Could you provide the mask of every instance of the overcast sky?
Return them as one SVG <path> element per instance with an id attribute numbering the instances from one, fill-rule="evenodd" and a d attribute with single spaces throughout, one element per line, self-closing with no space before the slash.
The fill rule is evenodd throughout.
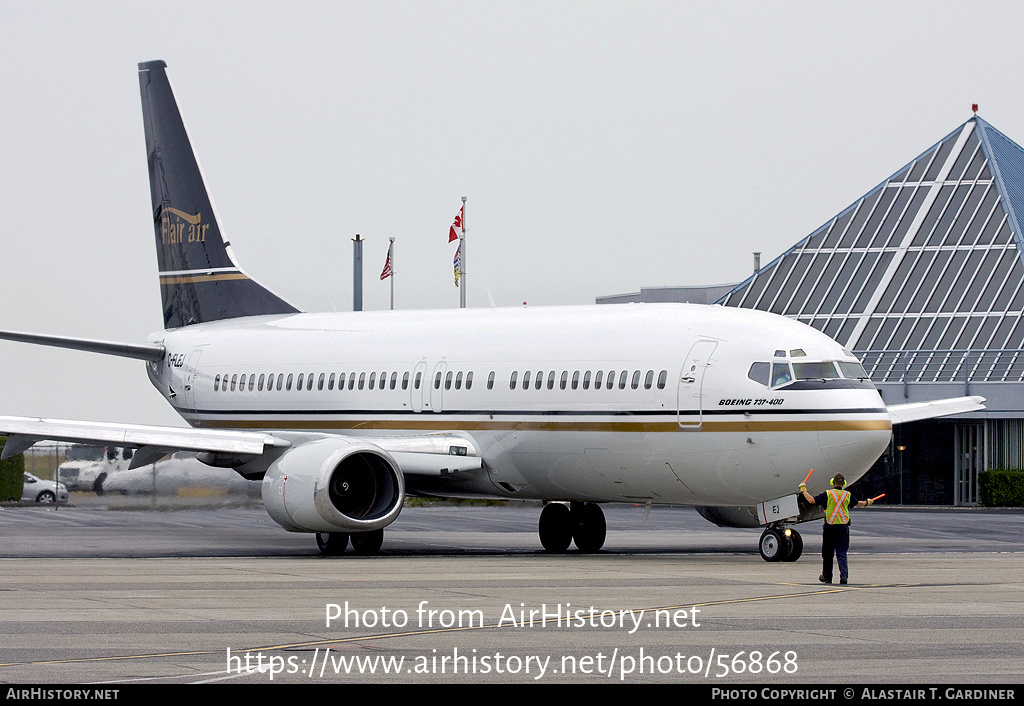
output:
<path id="1" fill-rule="evenodd" d="M 0 194 L 3 230 L 0 328 L 140 342 L 161 323 L 137 70 L 138 61 L 164 59 L 227 236 L 245 270 L 304 310 L 352 309 L 351 238 L 365 238 L 364 309 L 387 309 L 390 288 L 378 279 L 390 237 L 396 237 L 396 296 L 398 308 L 457 308 L 447 228 L 467 195 L 469 306 L 592 304 L 595 297 L 657 286 L 732 283 L 749 276 L 754 249 L 768 262 L 969 118 L 975 101 L 985 119 L 1017 142 L 1024 141 L 1024 93 L 1020 89 L 1019 35 L 1024 6 L 1009 2 L 531 2 L 88 2 L 1 1 L 0 6 Z M 152 423 L 181 423 L 147 381 L 140 362 L 0 342 L 0 413 Z"/>

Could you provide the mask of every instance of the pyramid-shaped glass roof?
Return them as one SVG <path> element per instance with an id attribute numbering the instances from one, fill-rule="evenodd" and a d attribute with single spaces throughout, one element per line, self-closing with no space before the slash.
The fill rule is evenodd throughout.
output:
<path id="1" fill-rule="evenodd" d="M 825 332 L 861 357 L 875 381 L 1024 381 L 1024 257 L 1024 236 L 1019 225 L 1024 217 L 1024 150 L 976 115 L 718 301 L 722 304 L 767 310 L 795 318 Z"/>

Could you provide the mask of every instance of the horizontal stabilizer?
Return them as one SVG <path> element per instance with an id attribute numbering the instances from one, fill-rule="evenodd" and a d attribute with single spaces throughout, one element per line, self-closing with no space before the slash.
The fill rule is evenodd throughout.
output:
<path id="1" fill-rule="evenodd" d="M 978 396 L 963 397 L 887 406 L 893 424 L 898 424 L 951 415 L 977 411 L 985 409 L 985 398 Z"/>
<path id="2" fill-rule="evenodd" d="M 0 331 L 0 339 L 104 354 L 156 362 L 162 360 L 166 350 L 161 346 L 152 344 L 137 344 L 84 339 L 8 331 Z"/>

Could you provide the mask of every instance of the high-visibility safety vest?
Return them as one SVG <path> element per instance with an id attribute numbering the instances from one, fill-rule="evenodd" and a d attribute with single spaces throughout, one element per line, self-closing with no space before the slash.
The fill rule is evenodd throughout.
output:
<path id="1" fill-rule="evenodd" d="M 842 525 L 849 524 L 849 503 L 851 499 L 851 494 L 845 490 L 831 489 L 827 491 L 827 502 L 825 515 L 827 523 L 831 525 Z"/>

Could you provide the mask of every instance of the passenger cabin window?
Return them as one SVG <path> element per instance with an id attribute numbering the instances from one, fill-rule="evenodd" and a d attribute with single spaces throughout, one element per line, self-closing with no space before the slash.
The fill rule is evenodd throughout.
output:
<path id="1" fill-rule="evenodd" d="M 490 371 L 487 382 L 486 387 L 489 390 L 493 389 L 494 380 L 495 378 L 495 371 Z"/>
<path id="2" fill-rule="evenodd" d="M 658 384 L 657 382 L 658 389 L 665 389 L 667 382 L 667 369 L 660 372 L 658 379 Z"/>

